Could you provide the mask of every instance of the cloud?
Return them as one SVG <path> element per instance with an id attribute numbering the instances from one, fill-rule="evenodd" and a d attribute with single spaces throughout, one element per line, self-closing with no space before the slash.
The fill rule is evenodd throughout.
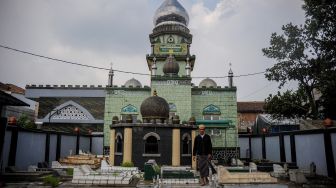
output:
<path id="1" fill-rule="evenodd" d="M 162 1 L 152 0 L 60 0 L 56 1 L 34 0 L 27 1 L 15 0 L 1 0 L 0 5 L 0 43 L 17 48 L 48 56 L 70 61 L 96 66 L 109 68 L 111 61 L 116 69 L 145 73 L 149 73 L 145 57 L 150 51 L 150 44 L 148 36 L 153 28 L 152 19 L 155 11 Z M 190 20 L 189 27 L 193 36 L 193 43 L 190 51 L 198 57 L 192 76 L 227 76 L 230 62 L 235 75 L 262 71 L 272 65 L 272 60 L 262 57 L 261 48 L 268 46 L 271 33 L 281 31 L 281 25 L 291 22 L 298 24 L 303 23 L 304 14 L 301 8 L 302 0 L 279 0 L 275 1 L 263 0 L 179 0 L 189 12 Z M 13 52 L 0 48 L 0 81 L 16 84 L 23 86 L 27 84 L 67 84 L 106 85 L 108 71 L 104 71 L 68 65 Z M 262 75 L 251 77 L 234 78 L 234 82 L 238 89 L 238 100 L 263 100 L 268 94 L 276 90 L 276 86 L 270 84 Z M 150 84 L 149 77 L 116 73 L 114 81 L 119 86 L 132 77 L 140 80 L 145 86 Z M 214 79 L 222 86 L 227 86 L 227 78 L 222 79 Z M 201 79 L 192 79 L 195 84 L 199 83 Z"/>

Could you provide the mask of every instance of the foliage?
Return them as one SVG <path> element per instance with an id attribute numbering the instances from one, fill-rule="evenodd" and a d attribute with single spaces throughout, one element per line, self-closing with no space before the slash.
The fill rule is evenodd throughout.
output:
<path id="1" fill-rule="evenodd" d="M 133 162 L 123 162 L 121 166 L 124 167 L 134 167 L 134 166 Z"/>
<path id="2" fill-rule="evenodd" d="M 59 185 L 60 179 L 51 175 L 44 177 L 43 180 L 44 184 L 49 185 L 53 187 L 57 187 Z"/>
<path id="3" fill-rule="evenodd" d="M 154 165 L 153 168 L 154 166 L 154 170 L 156 174 L 160 174 L 161 172 L 161 166 L 159 165 Z"/>
<path id="4" fill-rule="evenodd" d="M 66 170 L 66 174 L 70 176 L 73 176 L 74 169 L 72 168 L 67 168 Z"/>
<path id="5" fill-rule="evenodd" d="M 29 118 L 27 114 L 22 114 L 19 118 L 17 122 L 17 125 L 24 128 L 31 129 L 36 129 L 36 126 L 34 122 Z"/>
<path id="6" fill-rule="evenodd" d="M 270 95 L 266 100 L 265 110 L 269 113 L 275 118 L 280 119 L 284 117 L 291 118 L 303 117 L 307 114 L 309 107 L 308 105 L 302 105 L 302 101 L 306 101 L 305 95 L 299 92 L 301 91 L 292 92 L 294 91 L 287 91 L 283 93 L 278 92 L 277 95 Z"/>
<path id="7" fill-rule="evenodd" d="M 283 34 L 279 35 L 276 33 L 271 34 L 270 47 L 262 49 L 265 56 L 276 60 L 276 64 L 267 70 L 265 75 L 268 80 L 277 81 L 280 89 L 289 81 L 294 81 L 298 82 L 298 91 L 294 92 L 286 92 L 282 95 L 278 93 L 279 95 L 271 96 L 266 100 L 267 112 L 287 117 L 288 115 L 293 116 L 289 112 L 291 111 L 296 116 L 302 116 L 317 119 L 320 115 L 336 117 L 335 109 L 336 103 L 334 98 L 335 94 L 336 78 L 336 12 L 336 1 L 328 0 L 306 0 L 303 8 L 306 13 L 306 20 L 304 25 L 298 26 L 291 23 L 282 26 Z M 294 103 L 291 105 L 287 104 L 286 107 L 294 107 L 297 111 L 288 109 L 286 111 L 275 102 L 281 100 L 282 103 Z M 322 94 L 318 102 L 314 95 L 318 91 Z"/>

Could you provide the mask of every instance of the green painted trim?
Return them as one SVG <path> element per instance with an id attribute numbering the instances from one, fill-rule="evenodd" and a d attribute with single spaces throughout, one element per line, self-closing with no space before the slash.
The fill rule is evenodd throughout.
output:
<path id="1" fill-rule="evenodd" d="M 232 121 L 230 120 L 196 120 L 196 125 L 204 124 L 206 127 L 213 128 L 231 128 L 236 126 L 232 125 Z"/>
<path id="2" fill-rule="evenodd" d="M 173 77 L 167 76 L 162 76 L 158 75 L 156 76 L 152 76 L 151 79 L 153 81 L 169 80 L 190 80 L 191 82 L 191 78 L 192 77 L 186 76 L 181 77 L 176 75 L 177 76 L 171 76 Z"/>
<path id="3" fill-rule="evenodd" d="M 203 91 L 209 90 L 214 91 L 235 91 L 236 93 L 237 89 L 236 87 L 228 88 L 230 87 L 223 87 L 225 88 L 219 87 L 216 88 L 212 87 L 204 87 L 200 88 L 196 86 L 194 87 L 192 87 L 192 92 Z"/>
<path id="4" fill-rule="evenodd" d="M 147 86 L 141 87 L 143 88 L 138 87 L 134 88 L 135 87 L 123 87 L 113 86 L 115 87 L 110 87 L 106 88 L 107 91 L 118 90 L 133 91 L 151 91 L 151 88 Z"/>

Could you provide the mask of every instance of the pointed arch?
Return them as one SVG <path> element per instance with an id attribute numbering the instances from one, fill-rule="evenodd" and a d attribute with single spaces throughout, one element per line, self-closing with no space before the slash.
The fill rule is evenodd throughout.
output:
<path id="1" fill-rule="evenodd" d="M 44 122 L 55 122 L 59 123 L 63 122 L 74 123 L 97 123 L 101 121 L 102 120 L 96 120 L 89 111 L 82 106 L 75 102 L 71 100 L 70 100 L 58 106 L 49 112 L 42 120 Z"/>
<path id="2" fill-rule="evenodd" d="M 128 105 L 124 107 L 121 109 L 121 113 L 126 114 L 138 114 L 138 110 L 137 109 L 134 105 L 128 104 Z"/>
<path id="3" fill-rule="evenodd" d="M 212 104 L 211 104 L 207 106 L 203 109 L 203 115 L 220 115 L 221 113 L 220 108 Z"/>

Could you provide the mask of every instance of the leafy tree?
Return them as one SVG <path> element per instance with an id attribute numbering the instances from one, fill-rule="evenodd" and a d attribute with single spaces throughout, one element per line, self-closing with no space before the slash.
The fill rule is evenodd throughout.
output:
<path id="1" fill-rule="evenodd" d="M 36 127 L 36 126 L 32 120 L 25 114 L 22 114 L 19 118 L 17 122 L 17 125 L 25 128 L 31 129 L 35 129 Z"/>
<path id="2" fill-rule="evenodd" d="M 285 117 L 293 116 L 308 117 L 317 119 L 322 112 L 324 116 L 335 116 L 335 109 L 336 103 L 334 98 L 335 94 L 336 80 L 336 13 L 336 1 L 330 0 L 305 0 L 303 7 L 306 13 L 306 20 L 304 25 L 297 26 L 290 23 L 281 27 L 284 33 L 280 35 L 274 32 L 271 36 L 270 47 L 261 49 L 265 56 L 276 60 L 276 64 L 272 67 L 266 70 L 265 76 L 267 79 L 279 82 L 279 89 L 290 81 L 294 81 L 298 82 L 298 91 L 294 92 L 288 91 L 281 95 L 280 93 L 274 96 L 271 95 L 266 101 L 266 108 L 268 112 L 278 116 L 281 114 Z M 321 92 L 321 96 L 318 102 L 314 95 L 317 91 Z M 281 107 L 276 101 L 283 103 L 292 104 Z M 303 112 L 299 109 L 305 109 Z"/>

